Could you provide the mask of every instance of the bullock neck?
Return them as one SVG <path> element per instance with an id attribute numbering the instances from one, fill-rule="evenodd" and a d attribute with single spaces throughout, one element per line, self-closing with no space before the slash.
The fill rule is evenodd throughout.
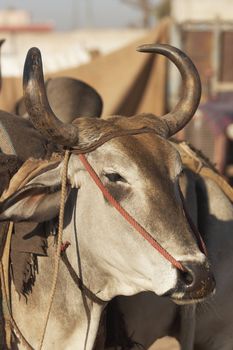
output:
<path id="1" fill-rule="evenodd" d="M 72 279 L 76 285 L 80 290 L 83 294 L 85 294 L 88 299 L 94 303 L 95 303 L 101 306 L 105 306 L 106 302 L 100 298 L 87 287 L 82 280 L 78 275 L 70 263 L 66 253 L 63 253 L 61 257 L 61 258 L 67 269 Z"/>
<path id="2" fill-rule="evenodd" d="M 96 290 L 96 283 L 92 285 L 86 275 L 89 275 L 87 270 L 77 273 L 71 262 L 73 260 L 68 257 L 70 256 L 65 253 L 62 256 L 62 270 L 66 272 L 68 278 L 71 278 L 75 285 L 77 291 L 78 297 L 76 301 L 78 305 L 77 312 L 80 314 L 81 311 L 82 316 L 79 320 L 79 325 L 72 338 L 70 341 L 70 348 L 76 347 L 81 349 L 89 350 L 99 348 L 99 342 L 102 349 L 105 339 L 103 334 L 99 334 L 98 331 L 100 329 L 101 319 L 101 315 L 103 315 L 103 310 L 106 304 L 106 302 L 99 298 L 94 291 Z M 86 265 L 86 261 L 82 261 L 82 264 Z M 72 248 L 70 252 L 72 256 L 73 255 Z"/>

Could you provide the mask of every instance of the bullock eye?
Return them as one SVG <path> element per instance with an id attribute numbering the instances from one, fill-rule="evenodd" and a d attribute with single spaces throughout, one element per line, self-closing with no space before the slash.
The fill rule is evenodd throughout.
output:
<path id="1" fill-rule="evenodd" d="M 111 182 L 115 182 L 113 183 L 120 182 L 126 182 L 126 181 L 120 174 L 116 173 L 107 173 L 103 175 Z"/>

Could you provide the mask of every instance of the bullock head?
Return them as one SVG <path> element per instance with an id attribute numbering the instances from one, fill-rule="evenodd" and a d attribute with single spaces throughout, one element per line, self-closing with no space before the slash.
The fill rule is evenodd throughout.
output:
<path id="1" fill-rule="evenodd" d="M 193 115 L 198 105 L 201 91 L 198 73 L 189 58 L 176 48 L 166 45 L 147 45 L 139 48 L 140 52 L 155 52 L 166 56 L 174 62 L 181 73 L 183 81 L 183 92 L 180 100 L 174 109 L 163 117 L 159 117 L 149 114 L 137 115 L 129 118 L 114 116 L 105 119 L 89 118 L 79 118 L 68 124 L 62 123 L 56 116 L 49 105 L 44 84 L 41 57 L 38 49 L 32 47 L 27 56 L 24 73 L 24 83 L 25 103 L 32 122 L 36 128 L 47 138 L 58 144 L 70 149 L 71 153 L 68 168 L 68 176 L 70 192 L 66 203 L 64 239 L 71 241 L 71 247 L 68 251 L 68 258 L 80 275 L 81 265 L 84 282 L 101 298 L 107 300 L 118 294 L 130 295 L 143 290 L 150 290 L 160 295 L 169 295 L 174 299 L 183 302 L 202 299 L 214 290 L 214 283 L 206 257 L 199 249 L 197 240 L 184 213 L 178 182 L 182 171 L 181 160 L 177 151 L 167 139 L 184 127 Z M 59 206 L 61 162 L 48 168 L 32 179 L 22 188 L 3 202 L 0 209 L 2 220 L 25 220 L 42 221 L 49 220 L 57 215 Z M 183 266 L 185 272 L 179 271 L 131 227 L 108 202 L 95 184 L 79 158 L 79 153 L 84 153 L 107 189 L 118 202 Z"/>

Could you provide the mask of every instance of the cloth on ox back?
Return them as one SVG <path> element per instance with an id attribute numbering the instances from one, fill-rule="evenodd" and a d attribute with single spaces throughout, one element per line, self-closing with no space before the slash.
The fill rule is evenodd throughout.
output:
<path id="1" fill-rule="evenodd" d="M 11 275 L 17 292 L 25 296 L 32 291 L 32 287 L 34 284 L 37 271 L 38 273 L 37 264 L 37 255 L 46 256 L 47 245 L 46 228 L 44 223 L 40 224 L 31 222 L 29 223 L 24 222 L 22 223 L 17 223 L 14 228 L 11 245 Z"/>
<path id="2" fill-rule="evenodd" d="M 21 166 L 28 158 L 32 157 L 36 159 L 43 158 L 49 158 L 56 147 L 46 140 L 37 132 L 29 121 L 5 112 L 0 111 L 0 166 L 0 194 L 3 195 L 9 194 L 9 184 L 13 175 L 17 174 L 13 182 L 14 188 L 18 188 L 22 182 L 29 175 L 33 175 L 32 167 L 28 165 L 28 171 L 17 173 Z M 36 265 L 36 255 L 46 255 L 46 247 L 45 224 L 31 223 L 15 223 L 11 244 L 11 251 L 10 255 L 11 263 L 11 272 L 15 287 L 18 293 L 26 294 L 30 291 L 35 279 Z M 1 222 L 0 232 L 6 224 Z M 35 167 L 39 167 L 37 163 Z"/>
<path id="3" fill-rule="evenodd" d="M 15 224 L 11 244 L 11 271 L 14 284 L 18 293 L 25 295 L 32 291 L 32 287 L 35 281 L 37 269 L 37 256 L 46 256 L 47 252 L 47 236 L 49 232 L 48 223 L 45 222 L 40 224 L 32 222 L 21 222 Z M 40 160 L 30 159 L 25 162 L 11 180 L 7 189 L 2 193 L 1 200 L 11 197 L 14 193 L 22 187 L 22 185 L 29 181 L 42 172 L 58 164 L 58 159 L 54 160 Z"/>

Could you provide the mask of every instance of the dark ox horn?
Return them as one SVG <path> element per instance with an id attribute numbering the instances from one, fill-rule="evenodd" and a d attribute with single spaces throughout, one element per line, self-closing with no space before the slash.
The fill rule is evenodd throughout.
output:
<path id="1" fill-rule="evenodd" d="M 183 127 L 192 117 L 198 105 L 199 97 L 193 102 L 191 107 L 187 108 L 187 101 L 191 105 L 191 100 L 196 95 L 200 96 L 200 83 L 197 72 L 189 59 L 180 51 L 168 45 L 148 45 L 140 48 L 138 50 L 147 51 L 152 50 L 167 56 L 176 64 L 182 75 L 186 88 L 181 99 L 173 111 L 165 116 L 165 120 L 161 117 L 157 117 L 151 114 L 143 114 L 128 118 L 124 117 L 111 117 L 105 120 L 96 118 L 76 118 L 72 124 L 64 124 L 54 114 L 50 106 L 46 95 L 40 51 L 36 48 L 31 48 L 27 55 L 24 68 L 24 76 L 23 80 L 25 104 L 31 120 L 35 127 L 47 138 L 58 144 L 73 148 L 80 152 L 87 152 L 95 149 L 102 144 L 112 138 L 119 136 L 149 132 L 155 133 L 165 137 L 170 136 Z M 194 91 L 198 89 L 199 93 Z M 185 121 L 181 120 L 182 117 Z"/>

